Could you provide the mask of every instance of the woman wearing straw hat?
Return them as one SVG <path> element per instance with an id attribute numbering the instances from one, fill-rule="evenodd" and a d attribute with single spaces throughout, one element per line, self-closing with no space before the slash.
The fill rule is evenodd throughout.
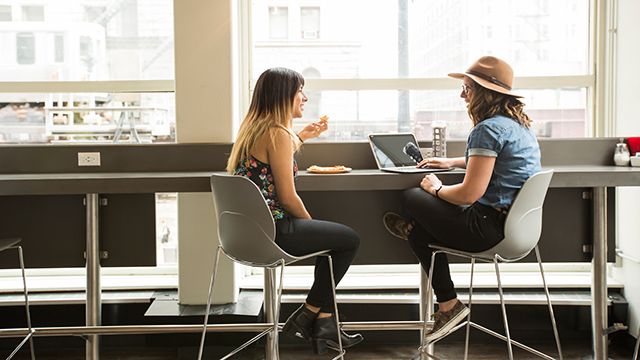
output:
<path id="1" fill-rule="evenodd" d="M 504 61 L 492 56 L 484 56 L 472 64 L 465 73 L 450 73 L 449 76 L 463 81 L 460 96 L 467 104 L 467 112 L 474 126 L 468 137 L 465 157 L 453 158 L 426 158 L 418 166 L 443 168 L 454 167 L 467 168 L 463 183 L 445 186 L 435 174 L 429 174 L 424 177 L 418 187 L 403 192 L 405 217 L 392 213 L 386 213 L 383 219 L 386 229 L 395 236 L 407 240 L 424 269 L 428 272 L 432 259 L 432 250 L 428 245 L 435 244 L 465 251 L 479 252 L 491 248 L 504 238 L 503 229 L 506 214 L 517 192 L 528 178 L 541 169 L 539 145 L 531 128 L 531 120 L 523 110 L 524 105 L 512 91 L 513 69 Z M 449 271 L 448 260 L 444 253 L 435 256 L 432 284 L 439 305 L 434 317 L 434 327 L 426 336 L 426 342 L 433 342 L 446 334 L 468 315 L 469 309 L 458 300 Z"/>

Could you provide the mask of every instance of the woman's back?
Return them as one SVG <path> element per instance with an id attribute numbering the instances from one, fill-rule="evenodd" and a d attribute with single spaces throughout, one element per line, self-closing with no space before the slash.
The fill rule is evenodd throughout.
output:
<path id="1" fill-rule="evenodd" d="M 496 157 L 493 173 L 485 193 L 478 201 L 482 204 L 497 208 L 509 208 L 517 192 L 528 178 L 541 169 L 540 158 L 540 149 L 535 135 L 531 129 L 522 125 L 510 118 L 503 116 L 494 116 L 477 124 L 469 135 L 465 157 L 468 162 L 468 157 L 475 155 Z"/>

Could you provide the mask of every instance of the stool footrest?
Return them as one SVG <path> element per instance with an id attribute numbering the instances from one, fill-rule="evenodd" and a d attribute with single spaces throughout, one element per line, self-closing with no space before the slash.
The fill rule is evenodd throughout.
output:
<path id="1" fill-rule="evenodd" d="M 550 360 L 556 360 L 552 357 L 512 339 L 511 338 L 511 343 L 521 348 L 522 349 L 540 357 Z M 506 342 L 508 341 L 507 337 L 492 330 L 478 324 L 474 322 L 470 322 L 471 326 L 488 334 L 502 340 Z"/>

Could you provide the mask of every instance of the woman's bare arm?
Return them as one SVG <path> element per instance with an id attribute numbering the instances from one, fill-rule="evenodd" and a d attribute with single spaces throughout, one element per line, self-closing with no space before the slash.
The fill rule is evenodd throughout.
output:
<path id="1" fill-rule="evenodd" d="M 275 142 L 267 147 L 268 157 L 268 161 L 271 167 L 275 182 L 278 199 L 280 203 L 287 212 L 296 218 L 311 219 L 311 217 L 297 193 L 295 187 L 293 169 L 293 161 L 294 147 L 291 135 L 283 129 L 276 130 Z"/>
<path id="2" fill-rule="evenodd" d="M 458 205 L 471 205 L 483 196 L 487 188 L 493 173 L 496 158 L 484 156 L 470 156 L 465 176 L 463 182 L 459 184 L 444 186 L 438 191 L 438 197 L 448 202 Z M 441 182 L 432 174 L 425 176 L 420 186 L 426 191 L 434 195 L 436 189 L 440 188 Z"/>

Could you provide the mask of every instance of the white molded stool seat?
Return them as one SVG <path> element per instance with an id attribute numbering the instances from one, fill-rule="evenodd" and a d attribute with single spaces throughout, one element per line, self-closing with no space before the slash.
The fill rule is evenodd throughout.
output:
<path id="1" fill-rule="evenodd" d="M 545 170 L 532 175 L 524 184 L 514 200 L 505 220 L 504 230 L 505 238 L 493 247 L 485 251 L 474 253 L 433 245 L 429 246 L 435 250 L 432 256 L 442 253 L 468 258 L 471 260 L 471 271 L 468 306 L 470 311 L 466 321 L 459 324 L 443 337 L 431 343 L 435 343 L 448 335 L 466 325 L 466 334 L 464 360 L 468 357 L 469 331 L 471 326 L 507 342 L 508 347 L 509 359 L 513 360 L 512 344 L 546 359 L 554 359 L 554 358 L 511 339 L 499 269 L 499 262 L 515 262 L 527 256 L 534 249 L 542 278 L 546 296 L 559 358 L 563 359 L 558 332 L 537 244 L 540 238 L 542 227 L 542 209 L 545 197 L 553 174 L 553 170 Z M 473 292 L 473 273 L 476 260 L 494 263 L 496 273 L 505 330 L 505 336 L 471 321 L 472 296 Z M 431 298 L 431 283 L 434 262 L 432 260 L 428 277 L 428 290 L 427 298 Z M 429 345 L 423 339 L 420 349 L 424 354 L 430 357 L 436 357 L 426 351 Z M 423 333 L 427 332 L 427 321 Z"/>

